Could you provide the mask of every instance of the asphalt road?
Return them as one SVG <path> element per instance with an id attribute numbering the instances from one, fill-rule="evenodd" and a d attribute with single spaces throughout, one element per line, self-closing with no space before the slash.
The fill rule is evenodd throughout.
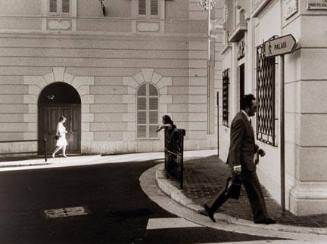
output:
<path id="1" fill-rule="evenodd" d="M 30 171 L 0 172 L 0 243 L 25 243 L 41 244 L 56 243 L 176 243 L 201 243 L 231 241 L 241 241 L 262 240 L 267 238 L 216 230 L 194 224 L 169 213 L 154 203 L 144 194 L 139 184 L 139 177 L 145 170 L 155 165 L 155 162 L 145 162 L 110 164 L 79 167 L 48 169 L 41 169 Z"/>

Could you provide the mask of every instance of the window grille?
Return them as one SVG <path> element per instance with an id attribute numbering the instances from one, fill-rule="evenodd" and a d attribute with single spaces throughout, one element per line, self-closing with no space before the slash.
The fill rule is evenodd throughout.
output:
<path id="1" fill-rule="evenodd" d="M 228 119 L 229 111 L 228 107 L 229 103 L 228 104 L 229 98 L 229 71 L 227 68 L 224 72 L 223 70 L 223 75 L 222 79 L 223 83 L 223 89 L 222 94 L 223 92 L 222 100 L 223 98 L 222 105 L 223 114 L 222 121 L 224 126 L 228 126 Z"/>
<path id="2" fill-rule="evenodd" d="M 158 108 L 159 104 L 158 103 L 158 92 L 155 86 L 151 84 L 145 84 L 140 86 L 137 92 L 137 138 L 157 138 L 157 134 L 156 130 L 158 127 Z"/>
<path id="3" fill-rule="evenodd" d="M 264 49 L 263 45 L 257 47 L 257 100 L 256 131 L 256 135 L 258 140 L 271 145 L 276 145 L 275 115 L 275 57 L 265 57 Z"/>

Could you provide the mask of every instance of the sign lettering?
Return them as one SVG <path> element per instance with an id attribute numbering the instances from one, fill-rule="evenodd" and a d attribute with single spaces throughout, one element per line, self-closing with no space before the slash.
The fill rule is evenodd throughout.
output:
<path id="1" fill-rule="evenodd" d="M 272 39 L 265 42 L 264 43 L 265 56 L 267 57 L 271 57 L 285 54 L 293 52 L 294 49 L 296 45 L 296 41 L 294 37 L 290 34 L 288 35 L 287 35 Z"/>
<path id="2" fill-rule="evenodd" d="M 327 0 L 308 0 L 307 8 L 310 10 L 327 10 Z"/>

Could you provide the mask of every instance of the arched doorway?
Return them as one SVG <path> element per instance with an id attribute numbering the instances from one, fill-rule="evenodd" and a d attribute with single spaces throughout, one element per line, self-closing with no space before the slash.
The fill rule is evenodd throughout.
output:
<path id="1" fill-rule="evenodd" d="M 55 82 L 44 88 L 41 93 L 38 100 L 38 135 L 39 141 L 46 137 L 47 141 L 47 152 L 50 153 L 54 149 L 56 141 L 55 142 L 56 127 L 60 116 L 64 115 L 67 119 L 65 125 L 68 132 L 67 137 L 68 144 L 67 153 L 81 153 L 81 100 L 79 95 L 75 88 L 70 85 L 63 82 Z M 39 143 L 38 148 L 40 153 L 45 151 L 43 143 Z"/>

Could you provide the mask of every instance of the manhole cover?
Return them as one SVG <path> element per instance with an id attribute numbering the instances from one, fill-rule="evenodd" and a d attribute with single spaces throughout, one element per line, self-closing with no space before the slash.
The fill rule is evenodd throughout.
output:
<path id="1" fill-rule="evenodd" d="M 69 207 L 65 208 L 53 209 L 44 210 L 44 212 L 47 218 L 58 218 L 76 216 L 87 215 L 88 213 L 88 212 L 85 207 L 81 206 L 77 206 L 79 207 Z"/>

